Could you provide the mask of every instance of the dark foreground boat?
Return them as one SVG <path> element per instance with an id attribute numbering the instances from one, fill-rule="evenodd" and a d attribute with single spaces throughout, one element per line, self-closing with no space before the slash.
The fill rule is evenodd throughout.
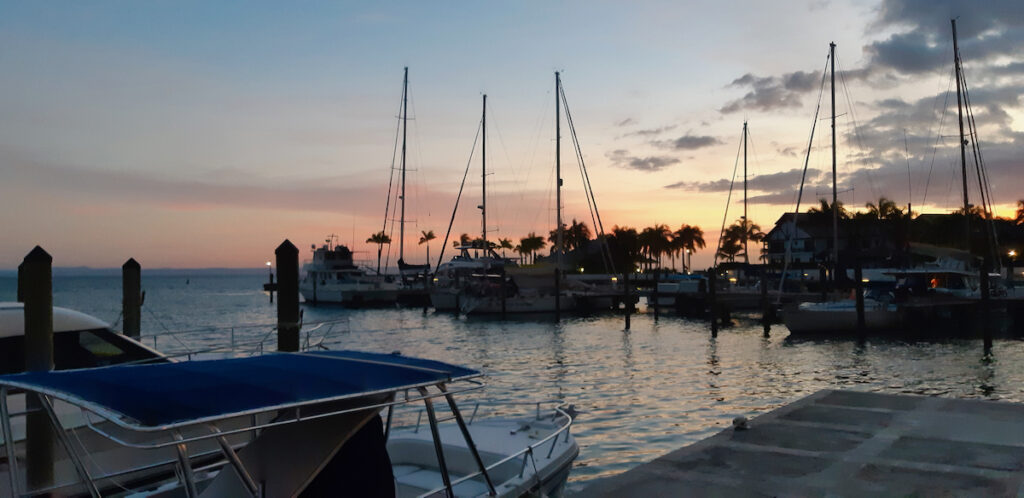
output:
<path id="1" fill-rule="evenodd" d="M 0 471 L 0 497 L 42 494 L 109 496 L 416 496 L 436 494 L 454 496 L 518 496 L 528 493 L 558 493 L 579 450 L 569 431 L 573 419 L 561 410 L 524 419 L 466 421 L 454 401 L 453 395 L 482 387 L 479 371 L 430 360 L 350 351 L 279 353 L 247 358 L 106 367 L 52 372 L 30 372 L 0 376 L 0 427 L 5 442 Z M 430 430 L 391 428 L 395 407 L 423 401 Z M 32 443 L 32 425 L 42 421 L 52 427 L 58 451 L 41 462 Z M 11 399 L 20 397 L 39 409 L 11 409 Z M 447 405 L 449 416 L 438 417 L 435 402 Z M 51 475 L 49 484 L 37 484 L 39 473 Z"/>

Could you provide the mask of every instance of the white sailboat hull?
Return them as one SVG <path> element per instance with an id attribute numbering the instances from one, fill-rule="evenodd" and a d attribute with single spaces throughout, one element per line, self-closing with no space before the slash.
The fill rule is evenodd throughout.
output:
<path id="1" fill-rule="evenodd" d="M 792 334 L 839 333 L 852 333 L 857 331 L 857 315 L 854 301 L 844 302 L 834 303 L 803 303 L 798 307 L 784 311 L 783 315 L 784 323 Z M 866 303 L 864 315 L 865 321 L 865 330 L 870 331 L 881 331 L 897 329 L 900 324 L 900 314 L 894 305 Z"/>

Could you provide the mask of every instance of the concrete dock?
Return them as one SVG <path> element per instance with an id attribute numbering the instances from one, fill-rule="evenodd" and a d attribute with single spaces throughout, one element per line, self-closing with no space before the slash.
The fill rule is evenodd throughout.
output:
<path id="1" fill-rule="evenodd" d="M 824 390 L 750 420 L 747 429 L 728 428 L 714 436 L 678 450 L 622 474 L 597 483 L 584 490 L 581 496 L 631 497 L 708 496 L 1024 496 L 1024 405 L 1005 402 Z"/>

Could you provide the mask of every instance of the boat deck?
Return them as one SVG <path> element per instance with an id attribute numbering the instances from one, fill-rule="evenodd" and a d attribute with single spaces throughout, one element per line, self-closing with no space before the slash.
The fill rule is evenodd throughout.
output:
<path id="1" fill-rule="evenodd" d="M 732 427 L 704 440 L 672 452 L 649 463 L 593 485 L 584 491 L 585 496 L 929 496 L 1018 496 L 1024 488 L 1024 405 L 1004 402 L 824 390 L 755 418 L 744 431 Z"/>

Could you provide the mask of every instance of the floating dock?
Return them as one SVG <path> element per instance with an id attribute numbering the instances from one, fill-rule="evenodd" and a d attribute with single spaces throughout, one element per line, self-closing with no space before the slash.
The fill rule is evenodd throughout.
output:
<path id="1" fill-rule="evenodd" d="M 582 496 L 628 497 L 685 496 L 1020 496 L 1024 488 L 1024 405 L 1005 402 L 824 390 L 751 420 L 746 430 L 734 427 L 585 489 Z"/>

